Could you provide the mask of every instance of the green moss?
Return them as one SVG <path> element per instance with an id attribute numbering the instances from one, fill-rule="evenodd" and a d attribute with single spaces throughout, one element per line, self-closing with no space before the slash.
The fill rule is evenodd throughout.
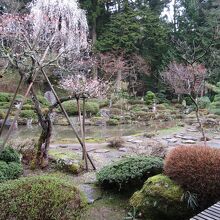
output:
<path id="1" fill-rule="evenodd" d="M 178 220 L 185 219 L 192 215 L 192 211 L 187 208 L 186 204 L 182 201 L 182 197 L 184 192 L 183 189 L 166 176 L 160 174 L 152 177 L 147 180 L 141 190 L 134 193 L 130 200 L 131 205 L 136 208 L 144 214 L 145 219 L 149 219 L 156 220 L 160 219 L 167 220 Z"/>
<path id="2" fill-rule="evenodd" d="M 71 151 L 59 149 L 50 149 L 49 152 L 50 157 L 54 159 L 56 162 L 56 167 L 60 170 L 74 174 L 77 174 L 83 171 L 83 162 L 80 155 L 75 153 Z"/>
<path id="3" fill-rule="evenodd" d="M 77 219 L 77 217 L 82 208 L 86 205 L 85 200 L 82 196 L 78 189 L 70 182 L 63 178 L 52 176 L 37 176 L 33 177 L 23 178 L 13 181 L 8 181 L 0 185 L 0 219 L 30 219 L 34 220 L 43 219 L 47 219 L 60 220 L 58 219 L 72 220 Z"/>
<path id="4" fill-rule="evenodd" d="M 131 157 L 123 159 L 119 161 L 106 166 L 100 170 L 97 174 L 97 179 L 100 184 L 104 187 L 109 188 L 114 188 L 119 190 L 123 189 L 127 189 L 131 187 L 133 184 L 133 186 L 137 186 L 143 183 L 145 179 L 151 176 L 159 173 L 162 172 L 163 162 L 164 161 L 160 158 L 156 157 L 151 157 L 138 156 L 134 157 Z"/>

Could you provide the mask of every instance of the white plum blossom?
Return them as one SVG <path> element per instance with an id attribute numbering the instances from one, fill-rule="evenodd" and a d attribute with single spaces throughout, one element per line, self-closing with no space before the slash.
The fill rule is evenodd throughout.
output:
<path id="1" fill-rule="evenodd" d="M 31 10 L 30 12 L 30 16 L 33 22 L 33 34 L 35 39 L 40 36 L 46 39 L 55 33 L 55 39 L 56 43 L 60 49 L 70 50 L 75 53 L 79 53 L 81 50 L 85 50 L 88 45 L 87 39 L 88 35 L 88 26 L 85 11 L 79 8 L 77 0 L 34 0 L 30 5 Z"/>
<path id="2" fill-rule="evenodd" d="M 107 91 L 109 87 L 107 83 L 101 80 L 90 78 L 86 78 L 85 76 L 78 74 L 79 75 L 71 76 L 70 76 L 62 80 L 60 84 L 62 88 L 68 91 L 69 91 L 70 95 L 76 98 L 98 98 L 96 97 L 102 98 L 106 96 L 107 95 Z"/>

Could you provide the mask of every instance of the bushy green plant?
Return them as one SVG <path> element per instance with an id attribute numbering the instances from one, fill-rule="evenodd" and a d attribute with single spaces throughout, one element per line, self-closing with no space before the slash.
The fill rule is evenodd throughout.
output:
<path id="1" fill-rule="evenodd" d="M 148 91 L 145 96 L 145 101 L 147 105 L 151 105 L 156 101 L 156 97 L 155 93 L 151 92 L 153 91 Z"/>
<path id="2" fill-rule="evenodd" d="M 9 102 L 10 100 L 10 93 L 0 92 L 0 102 Z"/>
<path id="3" fill-rule="evenodd" d="M 11 147 L 8 147 L 4 148 L 0 154 L 0 160 L 4 161 L 8 163 L 9 162 L 15 162 L 19 163 L 20 161 L 20 156 L 18 152 L 12 148 Z"/>
<path id="4" fill-rule="evenodd" d="M 187 204 L 181 199 L 184 193 L 183 189 L 168 177 L 160 174 L 149 178 L 145 183 L 141 190 L 134 193 L 130 200 L 130 204 L 135 208 L 139 210 L 143 215 L 144 219 L 159 220 L 159 219 L 168 220 L 178 220 L 189 219 L 192 215 L 192 210 L 187 209 Z"/>
<path id="5" fill-rule="evenodd" d="M 78 114 L 77 105 L 76 101 L 70 100 L 72 101 L 69 101 L 63 102 L 63 106 L 69 115 L 76 115 Z M 95 102 L 86 102 L 85 106 L 86 110 L 87 113 L 95 115 L 99 112 L 99 104 Z M 82 103 L 81 105 L 81 111 L 82 109 Z"/>
<path id="6" fill-rule="evenodd" d="M 119 125 L 119 120 L 114 118 L 110 118 L 107 122 L 106 120 L 107 125 L 113 126 L 118 125 Z"/>
<path id="7" fill-rule="evenodd" d="M 47 107 L 51 105 L 50 104 L 45 97 L 41 95 L 37 95 L 37 98 L 40 103 L 43 107 Z"/>
<path id="8" fill-rule="evenodd" d="M 25 104 L 24 106 L 23 104 L 22 110 L 33 110 L 34 109 L 33 105 L 29 104 Z"/>
<path id="9" fill-rule="evenodd" d="M 20 117 L 28 119 L 33 119 L 37 118 L 37 116 L 34 110 L 21 110 Z"/>
<path id="10" fill-rule="evenodd" d="M 108 188 L 114 188 L 119 190 L 124 189 L 128 189 L 133 186 L 137 186 L 141 184 L 149 177 L 159 173 L 162 172 L 163 162 L 164 161 L 160 158 L 156 157 L 152 157 L 136 156 L 137 157 L 132 157 L 126 158 L 114 163 L 104 167 L 97 174 L 97 179 L 100 184 L 104 187 Z"/>
<path id="11" fill-rule="evenodd" d="M 197 102 L 199 107 L 199 108 L 204 109 L 209 107 L 211 103 L 210 99 L 207 97 L 206 96 L 198 98 Z"/>
<path id="12" fill-rule="evenodd" d="M 215 92 L 217 93 L 214 97 L 214 99 L 210 106 L 210 112 L 217 115 L 220 115 L 220 82 L 218 82 L 216 88 L 215 87 Z"/>
<path id="13" fill-rule="evenodd" d="M 4 119 L 6 115 L 5 113 L 6 112 L 0 109 L 0 119 Z"/>
<path id="14" fill-rule="evenodd" d="M 77 219 L 78 216 L 81 210 L 86 204 L 85 198 L 81 194 L 77 188 L 71 183 L 64 178 L 57 177 L 53 176 L 36 176 L 32 177 L 21 178 L 17 180 L 12 181 L 8 181 L 0 185 L 0 219 L 29 219 L 34 220 L 45 219 L 61 220 L 59 219 L 72 220 Z"/>
<path id="15" fill-rule="evenodd" d="M 21 175 L 23 168 L 22 170 L 22 166 L 21 163 L 12 162 L 6 163 L 5 161 L 1 161 L 0 159 L 0 182 L 11 179 L 15 179 L 19 177 Z"/>

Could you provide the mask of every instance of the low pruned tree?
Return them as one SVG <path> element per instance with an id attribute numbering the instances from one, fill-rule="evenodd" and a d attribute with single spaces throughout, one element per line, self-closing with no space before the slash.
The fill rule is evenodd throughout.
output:
<path id="1" fill-rule="evenodd" d="M 171 62 L 173 63 L 170 63 L 165 71 L 161 73 L 161 76 L 166 83 L 170 86 L 172 90 L 174 90 L 175 94 L 180 95 L 188 95 L 194 104 L 196 109 L 195 109 L 197 121 L 199 125 L 205 145 L 206 145 L 206 138 L 205 134 L 199 114 L 199 107 L 197 103 L 197 99 L 198 95 L 202 93 L 204 89 L 205 81 L 207 75 L 207 71 L 204 65 L 202 64 L 193 63 L 192 65 L 186 64 L 180 64 L 176 62 Z"/>

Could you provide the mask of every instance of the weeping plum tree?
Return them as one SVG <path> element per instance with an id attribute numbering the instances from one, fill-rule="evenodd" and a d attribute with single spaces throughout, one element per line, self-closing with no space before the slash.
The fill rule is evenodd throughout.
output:
<path id="1" fill-rule="evenodd" d="M 10 64 L 17 69 L 21 76 L 22 80 L 24 80 L 28 87 L 25 97 L 14 118 L 13 124 L 17 119 L 26 97 L 31 92 L 36 111 L 42 128 L 42 132 L 38 142 L 37 149 L 36 163 L 44 168 L 48 163 L 48 150 L 52 128 L 49 115 L 43 113 L 34 89 L 34 82 L 44 77 L 48 82 L 51 85 L 47 76 L 48 70 L 60 68 L 67 68 L 68 60 L 76 60 L 81 54 L 81 52 L 87 50 L 88 46 L 87 40 L 88 28 L 85 11 L 80 9 L 76 0 L 33 0 L 29 6 L 30 13 L 26 14 L 4 14 L 0 16 L 0 27 L 1 53 L 2 57 L 7 58 Z M 3 148 L 11 133 L 11 129 L 10 127 L 3 144 Z M 59 100 L 56 101 L 61 105 Z M 56 91 L 51 87 L 52 91 Z"/>
<path id="2" fill-rule="evenodd" d="M 86 114 L 85 103 L 88 98 L 102 98 L 106 96 L 109 87 L 107 82 L 105 82 L 102 80 L 86 77 L 85 75 L 81 75 L 77 74 L 79 75 L 72 75 L 65 78 L 60 82 L 60 84 L 62 88 L 67 90 L 72 98 L 73 99 L 75 98 L 77 103 L 78 113 L 80 125 L 82 141 L 83 143 L 83 158 L 85 161 L 86 166 L 86 170 L 88 170 L 88 164 L 86 151 L 85 138 L 85 122 Z M 82 100 L 82 111 L 81 109 L 80 100 Z"/>
<path id="3" fill-rule="evenodd" d="M 197 121 L 199 125 L 205 145 L 206 145 L 206 139 L 205 134 L 199 114 L 199 107 L 197 103 L 197 99 L 198 95 L 203 93 L 205 83 L 205 79 L 207 75 L 207 71 L 204 65 L 200 64 L 194 63 L 191 65 L 187 64 L 189 65 L 180 64 L 175 62 L 171 62 L 173 63 L 170 63 L 165 71 L 161 73 L 161 75 L 165 82 L 167 82 L 169 86 L 173 89 L 176 94 L 179 95 L 183 94 L 188 95 L 194 104 L 196 109 L 196 111 L 195 109 Z"/>

